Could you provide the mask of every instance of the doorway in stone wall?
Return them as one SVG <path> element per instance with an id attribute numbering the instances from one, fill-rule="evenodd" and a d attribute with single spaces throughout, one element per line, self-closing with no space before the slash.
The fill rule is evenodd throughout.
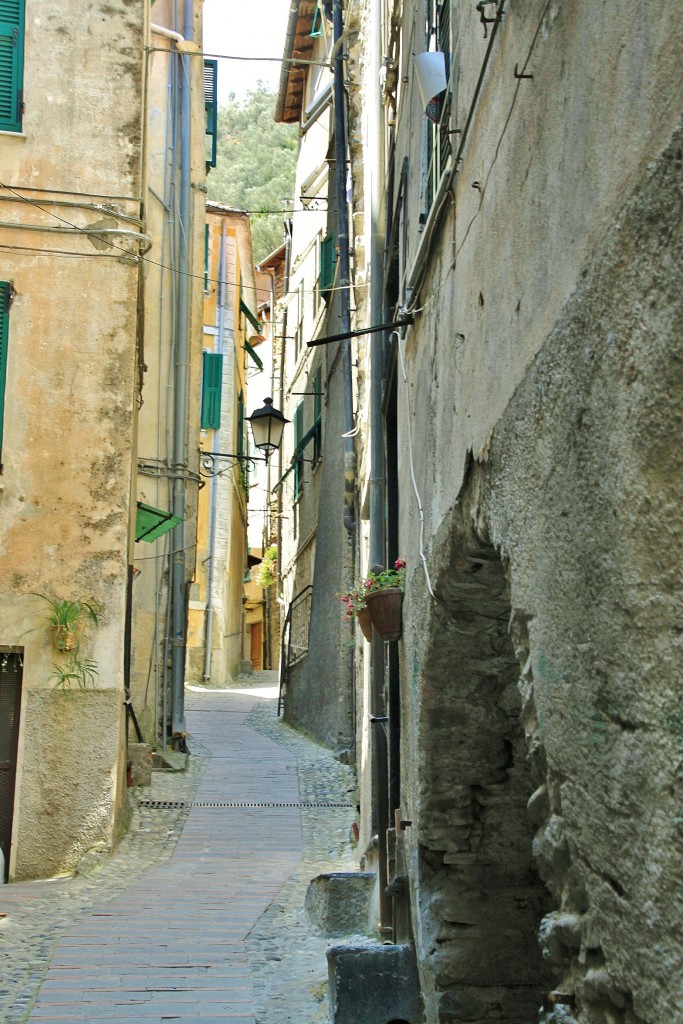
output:
<path id="1" fill-rule="evenodd" d="M 0 845 L 4 858 L 4 881 L 8 878 L 12 829 L 19 732 L 23 668 L 23 650 L 15 648 L 0 648 Z"/>
<path id="2" fill-rule="evenodd" d="M 431 620 L 424 662 L 419 738 L 419 868 L 418 891 L 423 973 L 423 994 L 430 1009 L 429 1019 L 441 1021 L 495 1019 L 506 1024 L 531 1024 L 552 985 L 537 939 L 540 922 L 550 907 L 551 897 L 537 874 L 532 854 L 534 829 L 526 807 L 543 767 L 530 761 L 521 720 L 520 667 L 510 635 L 511 609 L 505 569 L 495 548 L 462 524 L 461 518 L 452 532 L 435 588 L 441 599 Z"/>

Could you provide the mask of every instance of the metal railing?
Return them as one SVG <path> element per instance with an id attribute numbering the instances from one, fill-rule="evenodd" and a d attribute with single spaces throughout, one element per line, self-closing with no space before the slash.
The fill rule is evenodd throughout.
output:
<path id="1" fill-rule="evenodd" d="M 310 617 L 310 608 L 313 585 L 308 584 L 292 598 L 287 610 L 282 630 L 281 641 L 279 687 L 277 712 L 278 718 L 282 711 L 284 697 L 291 667 L 304 657 L 308 651 L 308 644 Z"/>

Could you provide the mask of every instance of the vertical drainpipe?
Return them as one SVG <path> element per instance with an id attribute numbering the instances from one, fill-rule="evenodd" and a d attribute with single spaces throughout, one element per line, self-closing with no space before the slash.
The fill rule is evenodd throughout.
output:
<path id="1" fill-rule="evenodd" d="M 218 494 L 218 477 L 212 476 L 210 483 L 210 515 L 207 584 L 207 599 L 205 641 L 205 653 L 203 679 L 207 682 L 211 677 L 213 611 L 212 597 L 215 574 L 215 560 Z M 224 347 L 227 265 L 227 230 L 225 218 L 222 223 L 219 264 L 218 330 L 216 352 L 223 355 Z"/>
<path id="2" fill-rule="evenodd" d="M 333 0 L 333 39 L 337 53 L 334 64 L 334 122 L 339 262 L 339 292 L 341 307 L 341 333 L 350 332 L 350 269 L 348 212 L 347 194 L 346 127 L 343 47 L 341 42 L 343 31 L 342 0 Z M 355 536 L 355 451 L 352 433 L 354 428 L 352 382 L 351 339 L 341 341 L 342 350 L 344 461 L 344 499 L 343 520 L 346 531 Z"/>
<path id="3" fill-rule="evenodd" d="M 172 469 L 174 474 L 173 489 L 173 514 L 185 520 L 188 425 L 190 274 L 191 216 L 191 78 L 190 57 L 183 52 L 179 57 L 181 78 L 180 181 L 180 249 L 177 286 L 178 302 L 176 361 L 173 404 L 174 416 Z M 171 565 L 172 637 L 172 687 L 171 702 L 172 736 L 185 734 L 184 687 L 186 638 L 186 570 L 184 521 L 173 529 Z M 194 0 L 184 0 L 184 39 L 192 43 L 194 32 Z"/>
<path id="4" fill-rule="evenodd" d="M 384 167 L 384 128 L 382 100 L 379 85 L 381 42 L 381 6 L 379 0 L 372 0 L 369 80 L 371 84 L 369 103 L 368 154 L 370 179 L 370 325 L 375 326 L 383 322 L 384 273 L 383 269 L 384 239 L 379 227 Z M 369 567 L 384 566 L 386 560 L 385 517 L 384 443 L 382 408 L 384 368 L 383 363 L 384 334 L 378 333 L 370 335 L 370 394 Z M 378 860 L 380 931 L 386 937 L 393 937 L 391 898 L 385 894 L 388 885 L 387 830 L 389 824 L 387 739 L 384 727 L 375 725 L 372 732 L 374 808 L 378 838 Z M 370 673 L 371 715 L 378 720 L 386 716 L 384 693 L 385 659 L 384 644 L 377 631 L 373 630 Z"/>

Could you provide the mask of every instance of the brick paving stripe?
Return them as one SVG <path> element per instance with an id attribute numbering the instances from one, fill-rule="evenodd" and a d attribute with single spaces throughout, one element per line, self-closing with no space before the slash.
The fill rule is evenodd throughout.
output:
<path id="1" fill-rule="evenodd" d="M 273 692 L 257 688 L 234 690 L 192 690 L 187 693 L 186 708 L 191 754 L 187 773 L 154 773 L 152 786 L 136 791 L 140 800 L 131 831 L 113 856 L 89 874 L 71 878 L 4 886 L 0 895 L 0 977 L 0 1018 L 8 1022 L 173 1021 L 182 1024 L 316 1024 L 327 1020 L 325 939 L 311 934 L 302 909 L 307 880 L 321 870 L 353 870 L 357 866 L 348 840 L 355 802 L 353 774 L 326 751 L 288 729 L 275 717 Z"/>

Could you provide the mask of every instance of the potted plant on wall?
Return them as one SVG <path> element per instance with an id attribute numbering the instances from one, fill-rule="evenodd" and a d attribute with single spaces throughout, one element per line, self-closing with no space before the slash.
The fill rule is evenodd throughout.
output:
<path id="1" fill-rule="evenodd" d="M 354 588 L 340 596 L 348 618 L 356 617 L 367 641 L 372 640 L 372 625 L 374 625 L 383 640 L 398 640 L 402 633 L 402 603 L 405 584 L 405 559 L 397 559 L 393 568 L 370 572 L 363 580 L 357 582 Z"/>
<path id="2" fill-rule="evenodd" d="M 357 582 L 354 588 L 347 592 L 338 595 L 345 609 L 346 618 L 356 618 L 359 624 L 365 638 L 370 643 L 372 639 L 372 625 L 369 611 L 366 605 L 365 596 L 365 589 L 362 582 Z"/>
<path id="3" fill-rule="evenodd" d="M 262 588 L 267 589 L 276 583 L 277 579 L 277 562 L 278 550 L 276 545 L 270 545 L 266 549 L 263 555 L 262 560 L 255 574 L 255 580 Z"/>
<path id="4" fill-rule="evenodd" d="M 89 639 L 85 631 L 86 625 L 91 623 L 97 626 L 102 609 L 97 602 L 81 598 L 70 601 L 54 599 L 42 594 L 34 594 L 49 605 L 49 609 L 46 622 L 53 646 L 62 656 L 59 661 L 52 663 L 52 672 L 49 679 L 54 680 L 54 687 L 65 691 L 75 687 L 82 689 L 94 687 L 98 673 L 97 663 L 83 654 L 83 642 Z"/>
<path id="5" fill-rule="evenodd" d="M 68 652 L 76 650 L 83 635 L 85 624 L 90 620 L 96 627 L 99 623 L 99 609 L 95 602 L 86 600 L 82 598 L 71 601 L 53 599 L 41 594 L 35 594 L 47 603 L 51 609 L 48 614 L 47 623 L 51 633 L 53 646 L 58 650 Z"/>
<path id="6" fill-rule="evenodd" d="M 393 568 L 370 572 L 364 581 L 365 593 L 365 600 L 373 625 L 384 641 L 399 640 L 402 634 L 402 605 L 405 586 L 406 561 L 400 558 L 395 561 Z"/>

